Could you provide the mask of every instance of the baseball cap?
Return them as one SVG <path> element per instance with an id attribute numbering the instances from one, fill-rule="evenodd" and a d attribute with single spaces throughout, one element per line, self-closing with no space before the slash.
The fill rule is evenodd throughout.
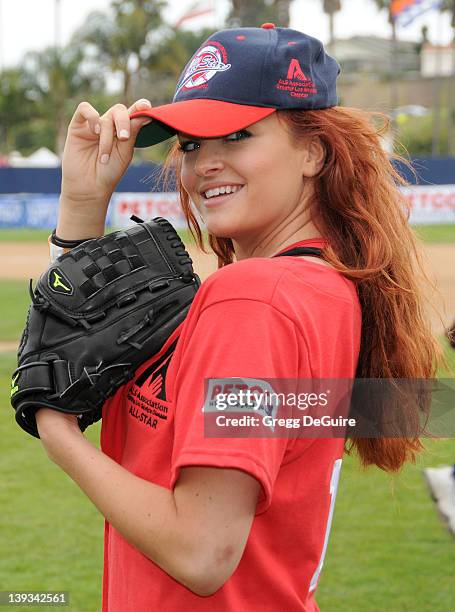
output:
<path id="1" fill-rule="evenodd" d="M 311 110 L 328 108 L 337 105 L 336 80 L 340 71 L 338 63 L 325 52 L 323 45 L 319 40 L 291 28 L 276 27 L 273 23 L 264 23 L 260 28 L 248 27 L 220 30 L 211 35 L 199 48 L 185 67 L 178 81 L 172 103 L 134 112 L 130 118 L 146 116 L 154 119 L 139 131 L 135 147 L 147 147 L 163 141 L 180 132 L 200 138 L 220 137 L 242 129 L 268 116 L 279 109 Z"/>

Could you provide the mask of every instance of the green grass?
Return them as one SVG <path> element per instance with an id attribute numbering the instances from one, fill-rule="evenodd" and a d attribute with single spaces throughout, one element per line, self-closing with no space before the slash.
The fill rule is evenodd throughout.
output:
<path id="1" fill-rule="evenodd" d="M 346 457 L 342 470 L 330 542 L 317 596 L 322 611 L 351 612 L 451 611 L 455 600 L 455 583 L 453 571 L 455 560 L 455 542 L 438 519 L 434 503 L 430 500 L 422 475 L 422 467 L 450 463 L 455 460 L 455 445 L 452 439 L 427 443 L 427 452 L 420 456 L 415 466 L 408 465 L 398 477 L 389 476 L 376 468 L 361 469 L 354 457 Z"/>
<path id="2" fill-rule="evenodd" d="M 427 493 L 422 476 L 422 467 L 452 462 L 455 457 L 454 440 L 428 441 L 426 453 L 420 456 L 416 466 L 408 465 L 400 476 L 392 477 L 375 468 L 363 471 L 354 457 L 345 457 L 329 545 L 317 597 L 322 611 L 351 612 L 452 611 L 455 598 L 453 569 L 455 562 L 455 542 L 439 521 L 434 506 Z M 64 473 L 48 460 L 39 442 L 24 433 L 15 424 L 8 397 L 9 378 L 14 365 L 13 355 L 1 355 L 0 360 L 0 433 L 2 441 L 0 502 L 2 509 L 0 528 L 0 582 L 2 590 L 68 590 L 71 598 L 69 609 L 91 612 L 100 609 L 101 588 L 103 520 L 95 508 Z M 87 435 L 95 444 L 99 435 L 99 424 L 87 429 Z"/>
<path id="3" fill-rule="evenodd" d="M 0 231 L 0 243 L 7 242 L 46 242 L 48 237 L 51 232 L 51 229 L 45 229 L 47 230 L 25 228 L 13 229 L 8 229 L 2 228 Z"/>
<path id="4" fill-rule="evenodd" d="M 0 434 L 2 441 L 2 452 L 0 456 L 0 469 L 2 476 L 2 483 L 0 487 L 0 506 L 2 510 L 0 525 L 0 584 L 2 590 L 69 591 L 72 610 L 92 612 L 100 609 L 103 535 L 103 518 L 73 482 L 47 458 L 39 441 L 24 433 L 15 423 L 13 411 L 9 404 L 10 375 L 15 365 L 14 355 L 0 355 Z M 99 423 L 88 430 L 88 436 L 95 444 L 99 436 Z M 57 610 L 45 605 L 46 610 Z M 17 607 L 24 610 L 30 608 Z"/>
<path id="5" fill-rule="evenodd" d="M 0 243 L 11 242 L 47 242 L 48 237 L 52 230 L 53 229 L 32 229 L 28 228 L 10 229 L 0 228 Z M 193 240 L 188 230 L 179 230 L 178 232 L 184 242 L 188 244 Z M 106 233 L 113 231 L 116 228 L 107 228 Z"/>
<path id="6" fill-rule="evenodd" d="M 455 224 L 449 224 L 445 225 L 436 225 L 414 226 L 416 233 L 424 242 L 433 243 L 455 243 Z M 46 241 L 51 230 L 21 229 L 0 229 L 0 242 L 39 242 Z M 189 243 L 192 239 L 188 230 L 180 230 L 179 233 L 185 243 Z M 114 228 L 109 228 L 108 231 L 110 231 Z"/>
<path id="7" fill-rule="evenodd" d="M 418 458 L 417 466 L 408 465 L 399 476 L 392 477 L 375 468 L 362 471 L 355 457 L 346 457 L 343 466 L 329 546 L 316 597 L 322 611 L 351 612 L 452 611 L 455 598 L 455 542 L 439 521 L 434 504 L 429 498 L 422 476 L 422 467 L 453 462 L 455 458 L 454 440 L 426 441 L 427 451 Z M 10 375 L 15 366 L 14 353 L 0 355 L 0 435 L 2 441 L 0 499 L 2 518 L 0 522 L 0 584 L 2 590 L 69 590 L 71 601 L 69 609 L 91 612 L 100 609 L 101 595 L 103 520 L 96 509 L 65 474 L 48 460 L 39 442 L 26 434 L 16 425 L 9 401 Z M 0 286 L 2 313 L 0 320 L 0 340 L 17 340 L 24 323 L 28 302 L 27 281 L 1 281 Z M 455 369 L 455 352 L 445 340 L 446 355 L 450 365 Z M 99 423 L 87 430 L 88 436 L 95 444 L 99 437 Z"/>
<path id="8" fill-rule="evenodd" d="M 9 341 L 18 340 L 20 333 L 24 327 L 25 323 L 28 306 L 30 302 L 30 298 L 28 288 L 29 281 L 25 280 L 2 280 L 0 283 L 0 300 L 1 306 L 0 329 L 0 341 Z"/>
<path id="9" fill-rule="evenodd" d="M 455 224 L 448 224 L 444 225 L 424 225 L 414 226 L 414 229 L 418 236 L 426 243 L 455 243 Z"/>
<path id="10" fill-rule="evenodd" d="M 437 375 L 444 377 L 453 377 L 455 374 L 455 351 L 449 344 L 448 340 L 445 338 L 441 338 L 440 340 L 444 347 L 444 351 L 447 362 L 449 367 L 449 371 L 447 372 L 443 370 Z"/>

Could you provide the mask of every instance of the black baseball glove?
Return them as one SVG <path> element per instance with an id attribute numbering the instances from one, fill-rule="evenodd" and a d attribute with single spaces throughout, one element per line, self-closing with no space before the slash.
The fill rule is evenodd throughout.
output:
<path id="1" fill-rule="evenodd" d="M 37 409 L 45 407 L 77 415 L 81 431 L 100 419 L 103 403 L 120 386 L 130 379 L 141 364 L 159 351 L 169 336 L 184 319 L 200 283 L 192 267 L 192 261 L 171 224 L 167 220 L 158 217 L 149 222 L 141 222 L 131 228 L 86 241 L 57 259 L 39 279 L 33 291 L 30 283 L 31 304 L 18 352 L 18 366 L 12 377 L 11 403 L 16 412 L 16 421 L 27 432 L 38 438 L 35 414 Z"/>

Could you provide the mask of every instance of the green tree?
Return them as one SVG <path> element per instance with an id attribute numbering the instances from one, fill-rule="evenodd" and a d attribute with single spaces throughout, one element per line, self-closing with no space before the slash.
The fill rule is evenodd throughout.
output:
<path id="1" fill-rule="evenodd" d="M 94 12 L 89 15 L 84 23 L 74 35 L 72 40 L 73 44 L 84 45 L 90 45 L 86 51 L 91 60 L 99 64 L 102 69 L 121 74 L 122 80 L 122 102 L 128 105 L 133 101 L 131 90 L 132 84 L 142 69 L 150 63 L 150 57 L 160 42 L 163 26 L 162 11 L 166 4 L 165 0 L 113 0 L 110 13 Z"/>
<path id="2" fill-rule="evenodd" d="M 227 18 L 227 25 L 230 27 L 258 27 L 266 22 L 271 22 L 281 27 L 289 27 L 290 17 L 289 11 L 292 0 L 231 0 L 231 9 Z"/>
<path id="3" fill-rule="evenodd" d="M 105 80 L 103 75 L 95 72 L 90 66 L 85 63 L 83 53 L 81 49 L 70 46 L 62 49 L 48 48 L 41 52 L 30 52 L 25 55 L 23 62 L 24 81 L 34 104 L 33 119 L 35 123 L 34 127 L 39 133 L 41 124 L 46 135 L 45 145 L 54 150 L 57 154 L 61 154 L 65 142 L 67 126 L 76 105 L 90 94 L 94 95 L 105 90 Z M 33 146 L 32 142 L 22 139 L 22 147 Z"/>
<path id="4" fill-rule="evenodd" d="M 27 123 L 33 112 L 34 103 L 31 94 L 28 90 L 26 79 L 23 71 L 19 68 L 12 68 L 0 72 L 0 153 L 9 153 L 13 150 L 18 148 L 16 142 L 16 134 L 18 127 L 22 126 Z"/>

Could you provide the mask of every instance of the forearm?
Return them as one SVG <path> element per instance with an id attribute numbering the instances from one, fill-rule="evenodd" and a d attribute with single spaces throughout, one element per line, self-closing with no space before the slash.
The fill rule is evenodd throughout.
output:
<path id="1" fill-rule="evenodd" d="M 173 492 L 165 488 L 137 477 L 118 464 L 94 446 L 82 435 L 65 437 L 65 441 L 54 442 L 47 449 L 49 457 L 63 469 L 79 486 L 113 527 L 131 544 L 179 582 L 193 590 L 192 571 L 197 569 L 197 545 L 191 541 L 192 533 L 181 533 L 181 524 L 178 517 Z M 63 452 L 59 451 L 58 444 L 66 446 Z"/>
<path id="2" fill-rule="evenodd" d="M 64 240 L 75 240 L 100 236 L 104 234 L 105 222 L 109 201 L 106 197 L 101 200 L 94 199 L 93 201 L 75 202 L 71 201 L 62 193 L 60 199 L 56 231 L 57 235 Z"/>

